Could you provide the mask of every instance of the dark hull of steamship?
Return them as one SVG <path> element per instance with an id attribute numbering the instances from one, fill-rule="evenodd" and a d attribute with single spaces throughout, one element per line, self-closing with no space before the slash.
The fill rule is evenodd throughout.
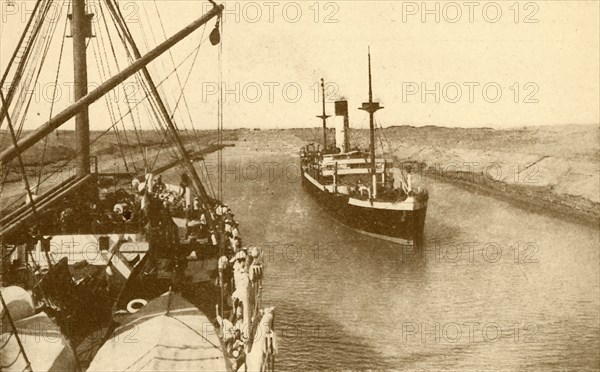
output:
<path id="1" fill-rule="evenodd" d="M 326 210 L 338 221 L 344 225 L 360 233 L 407 246 L 419 247 L 423 245 L 424 229 L 427 207 L 427 200 L 418 202 L 418 209 L 408 210 L 386 209 L 386 203 L 371 202 L 363 199 L 357 199 L 346 194 L 330 192 L 327 188 L 320 184 L 318 180 L 305 169 L 301 167 L 303 187 L 314 197 L 319 205 Z"/>

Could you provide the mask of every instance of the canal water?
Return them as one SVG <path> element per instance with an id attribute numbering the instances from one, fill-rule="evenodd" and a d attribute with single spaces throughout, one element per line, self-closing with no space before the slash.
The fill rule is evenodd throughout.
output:
<path id="1" fill-rule="evenodd" d="M 488 196 L 467 191 L 454 185 L 433 180 L 425 180 L 430 196 L 426 228 L 426 247 L 418 251 L 362 235 L 337 223 L 303 189 L 299 177 L 297 153 L 302 141 L 278 131 L 246 133 L 235 147 L 224 150 L 224 199 L 235 212 L 245 244 L 262 246 L 266 256 L 266 277 L 264 283 L 264 305 L 276 305 L 276 322 L 280 351 L 275 364 L 278 370 L 348 370 L 371 369 L 416 370 L 598 370 L 600 289 L 598 229 L 569 222 L 554 216 L 534 213 Z M 215 155 L 207 158 L 208 174 L 216 175 Z"/>

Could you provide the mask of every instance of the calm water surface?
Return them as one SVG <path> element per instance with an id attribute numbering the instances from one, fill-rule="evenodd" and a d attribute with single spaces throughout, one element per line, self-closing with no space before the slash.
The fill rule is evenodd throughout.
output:
<path id="1" fill-rule="evenodd" d="M 276 325 L 281 346 L 276 368 L 289 371 L 313 369 L 331 370 L 384 369 L 407 370 L 599 370 L 599 312 L 600 306 L 598 230 L 549 216 L 531 213 L 488 196 L 475 194 L 450 184 L 427 180 L 430 200 L 426 225 L 427 247 L 418 252 L 362 235 L 335 222 L 302 188 L 298 174 L 296 153 L 300 142 L 294 138 L 269 138 L 261 147 L 250 139 L 224 151 L 227 162 L 224 186 L 225 199 L 235 212 L 246 245 L 263 245 L 267 258 L 264 303 L 276 306 Z"/>

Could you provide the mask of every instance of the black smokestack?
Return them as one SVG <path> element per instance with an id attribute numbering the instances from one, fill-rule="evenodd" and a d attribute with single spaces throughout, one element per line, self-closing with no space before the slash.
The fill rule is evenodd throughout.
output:
<path id="1" fill-rule="evenodd" d="M 349 125 L 348 104 L 348 100 L 339 100 L 335 102 L 335 116 L 344 116 L 344 148 L 345 152 L 350 152 L 349 135 Z"/>
<path id="2" fill-rule="evenodd" d="M 338 116 L 348 116 L 348 102 L 345 100 L 335 101 L 335 115 Z"/>

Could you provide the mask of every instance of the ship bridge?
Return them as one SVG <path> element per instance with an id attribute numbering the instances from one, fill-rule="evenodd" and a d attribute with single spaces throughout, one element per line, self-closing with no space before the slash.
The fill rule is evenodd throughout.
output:
<path id="1" fill-rule="evenodd" d="M 322 176 L 330 176 L 337 175 L 339 176 L 346 175 L 371 174 L 371 158 L 360 151 L 353 151 L 353 152 L 337 154 L 324 155 L 321 164 L 321 172 Z M 376 174 L 384 173 L 388 167 L 388 164 L 392 164 L 392 161 L 384 158 L 379 158 L 374 160 L 376 165 L 375 170 Z"/>

